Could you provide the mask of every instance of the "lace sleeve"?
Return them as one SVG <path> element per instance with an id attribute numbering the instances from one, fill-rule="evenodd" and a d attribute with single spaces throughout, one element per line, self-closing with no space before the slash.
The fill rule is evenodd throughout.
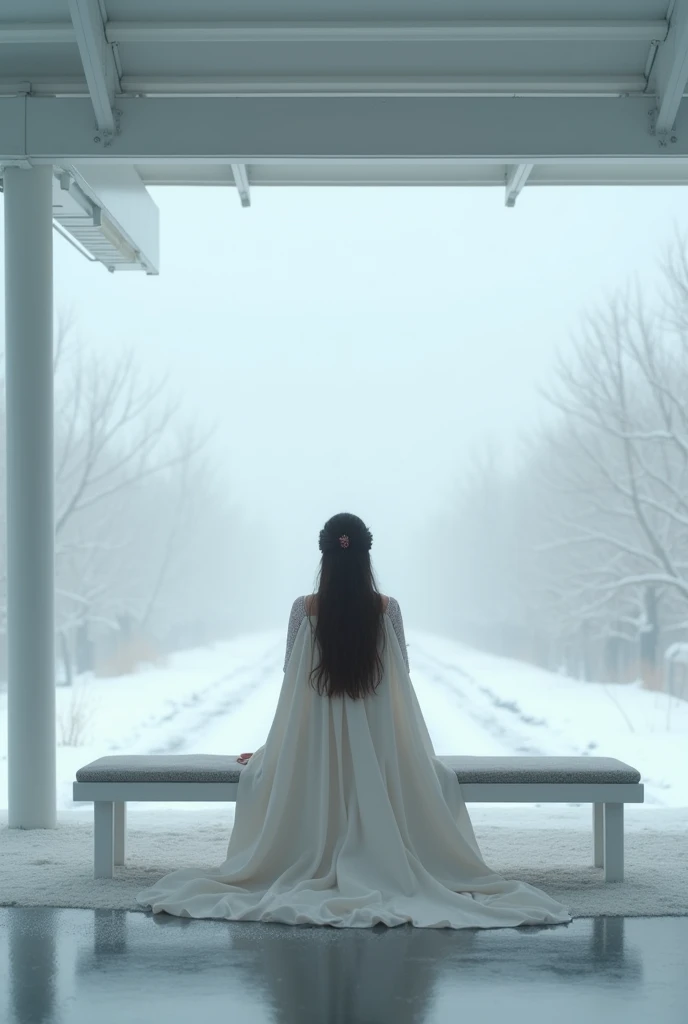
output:
<path id="1" fill-rule="evenodd" d="M 284 671 L 286 671 L 287 666 L 298 631 L 301 623 L 306 614 L 305 599 L 303 596 L 296 599 L 292 606 L 288 625 L 284 666 Z"/>
<path id="2" fill-rule="evenodd" d="M 390 597 L 388 605 L 387 612 L 394 629 L 401 648 L 402 655 L 408 671 L 410 671 L 409 666 L 407 646 L 405 639 L 403 621 L 400 607 L 396 599 Z"/>

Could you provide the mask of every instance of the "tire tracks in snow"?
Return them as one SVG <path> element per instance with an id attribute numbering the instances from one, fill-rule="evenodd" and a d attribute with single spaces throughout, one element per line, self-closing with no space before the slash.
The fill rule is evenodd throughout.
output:
<path id="1" fill-rule="evenodd" d="M 487 686 L 468 673 L 458 664 L 445 661 L 431 654 L 420 645 L 414 645 L 414 663 L 418 664 L 419 670 L 435 683 L 442 686 L 458 699 L 463 711 L 495 738 L 506 745 L 513 754 L 522 754 L 534 756 L 590 756 L 597 753 L 599 745 L 592 741 L 584 746 L 572 742 L 544 718 L 537 718 L 524 712 L 514 700 L 505 700 Z M 667 806 L 656 791 L 667 790 L 672 787 L 664 780 L 643 773 L 642 781 L 645 786 L 645 804 Z M 518 722 L 522 723 L 526 730 L 545 727 L 547 737 L 556 740 L 545 749 L 519 730 Z M 478 707 L 475 700 L 475 692 L 480 694 L 488 706 Z M 466 687 L 462 688 L 451 676 L 465 682 Z M 504 712 L 513 716 L 511 726 Z M 472 693 L 466 692 L 469 686 Z"/>
<path id="2" fill-rule="evenodd" d="M 243 703 L 270 681 L 281 664 L 282 644 L 274 644 L 261 659 L 237 666 L 231 671 L 194 691 L 189 698 L 174 702 L 164 713 L 150 717 L 141 723 L 136 735 L 110 747 L 110 754 L 126 748 L 128 753 L 164 754 L 180 753 L 193 742 L 194 737 L 216 718 L 239 709 Z M 146 733 L 168 726 L 179 718 L 179 730 L 154 747 L 145 742 Z M 243 676 L 248 676 L 247 682 L 226 692 L 228 684 L 236 684 Z"/>
<path id="3" fill-rule="evenodd" d="M 559 733 L 554 751 L 551 744 L 541 743 L 527 733 L 536 728 L 546 728 L 551 738 L 555 732 L 548 721 L 525 713 L 515 701 L 504 699 L 457 664 L 444 661 L 420 646 L 414 644 L 414 662 L 423 674 L 434 683 L 441 686 L 457 699 L 463 711 L 492 737 L 497 740 L 513 753 L 533 756 L 578 755 L 589 756 L 598 746 L 592 742 L 582 749 L 573 743 Z M 481 695 L 482 701 L 476 702 L 476 693 Z"/>

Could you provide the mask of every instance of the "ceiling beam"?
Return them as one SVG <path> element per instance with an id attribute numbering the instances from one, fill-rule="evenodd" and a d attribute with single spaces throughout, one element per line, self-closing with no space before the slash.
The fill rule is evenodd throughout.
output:
<path id="1" fill-rule="evenodd" d="M 532 77 L 524 76 L 440 76 L 426 75 L 388 76 L 331 76 L 315 75 L 302 78 L 295 76 L 284 77 L 234 76 L 156 78 L 129 76 L 122 77 L 122 93 L 158 95 L 165 94 L 249 96 L 368 96 L 525 95 L 624 95 L 630 93 L 644 94 L 647 85 L 643 75 L 609 76 Z"/>
<path id="2" fill-rule="evenodd" d="M 295 21 L 269 22 L 110 22 L 107 27 L 108 40 L 120 42 L 291 42 L 295 43 L 350 42 L 435 42 L 586 41 L 648 41 L 664 38 L 667 30 L 666 20 L 623 20 L 553 21 L 501 21 L 495 20 L 403 22 L 342 21 L 302 22 Z"/>
<path id="3" fill-rule="evenodd" d="M 119 89 L 119 78 L 111 46 L 106 39 L 104 25 L 98 0 L 68 0 L 73 27 L 98 127 L 102 131 L 111 134 L 115 132 L 114 98 Z"/>
<path id="4" fill-rule="evenodd" d="M 117 98 L 123 128 L 106 149 L 95 131 L 89 99 L 27 97 L 0 98 L 0 157 L 56 162 L 67 158 L 129 162 L 168 160 L 225 160 L 229 163 L 249 164 L 257 160 L 457 159 L 512 164 L 643 159 L 667 160 L 688 156 L 688 106 L 680 108 L 677 121 L 677 140 L 668 154 L 647 131 L 648 115 L 655 104 L 648 98 L 459 98 L 455 97 L 247 98 Z"/>
<path id="5" fill-rule="evenodd" d="M 683 95 L 688 81 L 688 0 L 675 0 L 667 36 L 658 49 L 652 72 L 652 86 L 658 98 L 655 131 L 658 136 L 663 136 L 672 131 Z"/>
<path id="6" fill-rule="evenodd" d="M 69 44 L 75 42 L 74 28 L 71 21 L 38 23 L 31 22 L 23 23 L 0 23 L 0 43 L 5 44 Z"/>
<path id="7" fill-rule="evenodd" d="M 89 95 L 88 87 L 83 76 L 46 76 L 40 75 L 27 80 L 21 80 L 17 78 L 0 77 L 0 96 L 37 95 L 47 96 L 64 95 L 85 96 Z"/>
<path id="8" fill-rule="evenodd" d="M 257 161 L 250 165 L 251 188 L 303 186 L 476 187 L 505 188 L 504 164 L 456 160 L 432 160 L 286 161 Z M 541 163 L 537 165 L 537 176 L 530 175 L 528 189 L 546 186 L 590 185 L 607 186 L 629 185 L 652 186 L 664 185 L 685 187 L 688 183 L 688 158 L 671 160 L 559 163 Z M 137 169 L 145 186 L 209 186 L 235 188 L 227 164 L 221 161 L 198 163 L 157 161 L 153 163 L 138 163 Z"/>
<path id="9" fill-rule="evenodd" d="M 250 194 L 250 189 L 246 167 L 244 164 L 232 163 L 231 168 L 237 190 L 238 190 L 242 207 L 250 207 L 251 203 Z"/>
<path id="10" fill-rule="evenodd" d="M 525 185 L 532 170 L 534 165 L 531 163 L 523 163 L 514 165 L 508 169 L 506 178 L 505 199 L 505 205 L 510 208 L 514 207 L 518 196 Z"/>
<path id="11" fill-rule="evenodd" d="M 509 77 L 475 76 L 377 76 L 373 78 L 362 76 L 311 76 L 301 79 L 297 77 L 222 76 L 202 77 L 123 76 L 120 81 L 120 94 L 190 96 L 490 96 L 568 95 L 573 96 L 616 96 L 632 94 L 647 96 L 647 84 L 643 74 L 620 76 L 599 76 L 539 77 L 513 76 Z M 85 80 L 73 77 L 38 76 L 28 81 L 0 77 L 0 95 L 89 95 Z"/>
<path id="12" fill-rule="evenodd" d="M 340 22 L 272 22 L 208 21 L 106 22 L 106 38 L 110 43 L 217 42 L 313 43 L 330 42 L 499 42 L 555 41 L 578 42 L 631 41 L 648 42 L 665 39 L 668 22 L 658 19 L 596 19 L 563 21 L 476 20 L 377 22 L 348 20 Z M 74 33 L 68 22 L 50 23 L 20 23 L 0 25 L 0 43 L 64 43 L 74 41 Z"/>

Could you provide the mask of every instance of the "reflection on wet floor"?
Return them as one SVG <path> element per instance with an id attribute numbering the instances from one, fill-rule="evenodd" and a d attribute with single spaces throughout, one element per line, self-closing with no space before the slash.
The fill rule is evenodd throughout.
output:
<path id="1" fill-rule="evenodd" d="M 440 1024 L 461 1020 L 518 1022 L 553 1018 L 560 1024 L 622 1019 L 627 1024 L 653 1019 L 659 1024 L 678 1024 L 687 1020 L 688 918 L 580 918 L 567 925 L 483 930 L 417 929 L 412 927 L 356 929 L 194 920 L 119 911 L 64 910 L 43 908 L 0 908 L 0 1021 L 4 1024 L 49 1024 L 177 1022 L 235 1019 L 242 1013 L 254 1024 Z"/>

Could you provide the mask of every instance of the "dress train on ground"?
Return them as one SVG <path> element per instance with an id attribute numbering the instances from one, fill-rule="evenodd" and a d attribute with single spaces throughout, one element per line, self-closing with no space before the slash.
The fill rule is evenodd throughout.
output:
<path id="1" fill-rule="evenodd" d="M 320 696 L 307 680 L 316 657 L 309 617 L 302 620 L 287 666 L 273 722 L 265 744 L 255 752 L 240 776 L 235 817 L 225 861 L 214 870 L 182 869 L 168 874 L 136 897 L 141 906 L 183 917 L 275 922 L 365 928 L 381 923 L 391 927 L 406 923 L 425 928 L 493 928 L 562 923 L 572 920 L 567 908 L 531 884 L 501 877 L 484 863 L 455 773 L 436 756 L 393 626 L 384 614 L 383 678 L 375 693 L 360 700 Z"/>

